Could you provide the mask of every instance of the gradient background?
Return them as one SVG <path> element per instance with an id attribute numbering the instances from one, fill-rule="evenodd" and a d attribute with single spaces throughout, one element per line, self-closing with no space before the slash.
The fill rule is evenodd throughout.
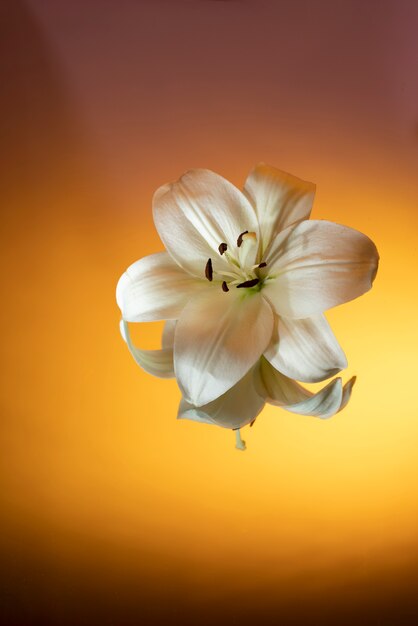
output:
<path id="1" fill-rule="evenodd" d="M 417 324 L 418 132 L 418 4 L 413 0 L 236 1 L 182 0 L 4 0 L 0 3 L 2 256 L 1 429 L 2 501 L 1 558 L 2 582 L 0 622 L 8 626 L 168 624 L 414 624 L 418 611 L 414 598 L 418 583 L 418 403 L 416 391 Z M 130 262 L 162 248 L 152 222 L 151 200 L 154 189 L 192 167 L 209 167 L 241 186 L 249 169 L 260 159 L 318 184 L 313 216 L 347 224 L 368 234 L 377 243 L 382 263 L 372 292 L 328 314 L 350 363 L 344 377 L 359 376 L 348 409 L 327 422 L 266 407 L 253 429 L 243 432 L 249 451 L 238 453 L 230 431 L 175 419 L 179 394 L 175 382 L 153 379 L 136 367 L 118 333 L 119 312 L 113 299 L 117 279 Z M 162 324 L 146 324 L 139 335 L 143 347 L 157 347 Z"/>

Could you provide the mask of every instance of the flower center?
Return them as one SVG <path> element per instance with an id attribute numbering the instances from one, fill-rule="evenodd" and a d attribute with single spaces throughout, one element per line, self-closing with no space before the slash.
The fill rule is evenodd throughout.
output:
<path id="1" fill-rule="evenodd" d="M 265 277 L 261 275 L 259 270 L 266 267 L 267 263 L 263 261 L 257 264 L 253 265 L 251 260 L 255 258 L 257 242 L 257 237 L 255 233 L 247 230 L 238 235 L 237 241 L 237 250 L 232 253 L 228 250 L 228 246 L 226 242 L 221 242 L 218 248 L 219 253 L 227 262 L 229 266 L 226 270 L 224 268 L 214 271 L 211 258 L 208 259 L 205 268 L 205 277 L 211 282 L 215 279 L 221 283 L 221 287 L 224 292 L 228 292 L 231 287 L 243 289 L 250 289 L 256 287 L 261 290 Z"/>

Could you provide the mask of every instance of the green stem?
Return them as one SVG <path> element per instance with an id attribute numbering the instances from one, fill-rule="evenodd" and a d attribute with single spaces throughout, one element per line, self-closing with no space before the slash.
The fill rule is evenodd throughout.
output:
<path id="1" fill-rule="evenodd" d="M 246 450 L 246 446 L 245 441 L 242 440 L 241 436 L 240 429 L 236 429 L 235 431 L 236 439 L 236 449 L 243 451 Z"/>

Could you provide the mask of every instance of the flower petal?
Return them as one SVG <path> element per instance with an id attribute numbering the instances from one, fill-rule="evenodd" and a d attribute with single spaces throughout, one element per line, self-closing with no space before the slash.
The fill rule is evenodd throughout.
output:
<path id="1" fill-rule="evenodd" d="M 162 335 L 162 348 L 169 348 L 173 349 L 174 345 L 174 337 L 177 320 L 167 320 L 165 323 Z"/>
<path id="2" fill-rule="evenodd" d="M 266 402 L 279 406 L 293 413 L 316 416 L 324 419 L 332 416 L 344 408 L 348 401 L 355 381 L 355 377 L 349 380 L 342 389 L 341 377 L 333 380 L 317 393 L 313 393 L 305 389 L 295 381 L 285 376 L 272 367 L 263 357 L 256 374 L 255 383 L 257 392 L 265 397 Z"/>
<path id="3" fill-rule="evenodd" d="M 130 351 L 134 359 L 139 366 L 147 372 L 157 377 L 164 378 L 174 378 L 173 349 L 168 348 L 160 350 L 145 350 L 135 347 L 132 342 L 130 335 L 128 323 L 121 319 L 120 326 L 120 332 Z"/>
<path id="4" fill-rule="evenodd" d="M 340 409 L 342 401 L 342 383 L 341 378 L 336 378 L 329 383 L 321 390 L 310 397 L 298 403 L 291 405 L 287 405 L 282 407 L 289 411 L 297 414 L 314 416 L 323 419 L 331 417 L 337 413 Z"/>
<path id="5" fill-rule="evenodd" d="M 296 404 L 310 397 L 311 393 L 295 381 L 282 374 L 277 370 L 263 357 L 262 357 L 256 370 L 254 381 L 257 393 L 261 396 L 265 398 L 266 402 L 282 407 L 284 406 Z"/>
<path id="6" fill-rule="evenodd" d="M 257 219 L 254 209 L 244 194 L 224 178 L 208 170 L 196 169 L 185 173 L 178 181 L 161 187 L 154 195 L 153 204 L 154 222 L 161 238 L 169 253 L 182 267 L 195 276 L 204 277 L 205 264 L 210 257 L 215 269 L 228 269 L 228 264 L 225 258 L 220 255 L 218 248 L 221 243 L 227 243 L 228 253 L 236 259 L 238 254 L 237 239 L 243 231 L 259 232 Z"/>
<path id="7" fill-rule="evenodd" d="M 326 221 L 305 221 L 284 231 L 275 239 L 266 258 L 270 279 L 264 283 L 263 294 L 268 298 L 278 315 L 293 318 L 306 318 L 358 297 L 370 289 L 377 271 L 379 257 L 374 243 L 365 235 L 353 229 Z"/>
<path id="8" fill-rule="evenodd" d="M 312 183 L 300 179 L 294 176 L 263 163 L 259 163 L 248 176 L 245 185 L 244 190 L 255 208 L 260 226 L 263 253 L 267 249 L 270 243 L 278 233 L 293 224 L 309 219 L 314 198 L 316 186 Z"/>
<path id="9" fill-rule="evenodd" d="M 240 428 L 253 421 L 261 411 L 265 404 L 265 400 L 257 394 L 253 383 L 254 372 L 254 368 L 252 368 L 238 383 L 217 399 L 205 405 L 198 407 L 194 406 L 183 399 L 181 400 L 177 417 L 216 425 L 232 429 Z"/>
<path id="10" fill-rule="evenodd" d="M 344 385 L 343 390 L 343 392 L 341 405 L 339 411 L 340 411 L 345 408 L 345 407 L 348 403 L 351 397 L 352 389 L 356 381 L 356 376 L 354 376 Z"/>
<path id="11" fill-rule="evenodd" d="M 207 281 L 200 281 L 186 273 L 183 269 L 176 264 L 166 252 L 162 252 L 144 257 L 133 264 L 127 269 L 118 282 L 116 293 L 117 302 L 121 310 L 124 319 L 131 322 L 150 321 L 165 319 L 177 319 L 185 305 L 191 297 L 208 287 Z"/>
<path id="12" fill-rule="evenodd" d="M 227 293 L 213 289 L 193 299 L 184 309 L 178 321 L 175 333 L 174 350 L 175 370 L 179 385 L 187 401 L 196 406 L 201 406 L 210 402 L 223 394 L 234 385 L 247 373 L 267 347 L 271 337 L 273 326 L 273 315 L 269 304 L 257 293 L 234 289 Z"/>
<path id="13" fill-rule="evenodd" d="M 273 367 L 290 378 L 305 382 L 319 382 L 331 377 L 343 369 L 347 367 L 347 361 L 344 353 L 338 343 L 324 315 L 317 316 L 300 320 L 276 317 L 275 324 L 275 329 L 272 340 L 264 355 Z"/>

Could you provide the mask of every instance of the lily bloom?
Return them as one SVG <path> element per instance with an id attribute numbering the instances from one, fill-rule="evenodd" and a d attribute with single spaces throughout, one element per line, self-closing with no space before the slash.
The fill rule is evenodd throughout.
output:
<path id="1" fill-rule="evenodd" d="M 216 425 L 236 431 L 236 448 L 245 450 L 245 443 L 241 438 L 240 429 L 250 423 L 251 427 L 267 402 L 293 413 L 318 417 L 324 419 L 331 417 L 344 408 L 350 399 L 352 389 L 356 379 L 352 377 L 343 387 L 341 378 L 336 378 L 316 393 L 308 391 L 295 381 L 282 374 L 271 365 L 265 358 L 261 358 L 239 382 L 217 399 L 205 405 L 198 407 L 191 404 L 182 397 L 178 410 L 178 418 Z M 163 346 L 162 350 L 142 350 L 135 347 L 132 343 L 127 322 L 122 321 L 120 327 L 122 336 L 137 363 L 151 374 L 163 378 L 174 377 L 173 350 L 175 322 L 169 322 L 165 325 L 162 342 Z"/>
<path id="2" fill-rule="evenodd" d="M 353 229 L 327 221 L 309 220 L 316 186 L 267 165 L 259 163 L 249 175 L 242 191 L 220 176 L 208 170 L 191 170 L 174 183 L 162 186 L 154 195 L 153 204 L 154 223 L 167 251 L 148 256 L 131 265 L 122 276 L 117 287 L 117 300 L 124 322 L 141 322 L 159 320 L 176 320 L 172 347 L 173 369 L 185 402 L 196 408 L 206 406 L 231 390 L 259 363 L 268 363 L 284 377 L 305 382 L 318 382 L 336 374 L 347 365 L 346 358 L 322 313 L 328 309 L 358 297 L 370 289 L 378 268 L 378 255 L 375 245 L 367 236 Z M 138 351 L 149 372 L 154 368 L 152 352 Z"/>

